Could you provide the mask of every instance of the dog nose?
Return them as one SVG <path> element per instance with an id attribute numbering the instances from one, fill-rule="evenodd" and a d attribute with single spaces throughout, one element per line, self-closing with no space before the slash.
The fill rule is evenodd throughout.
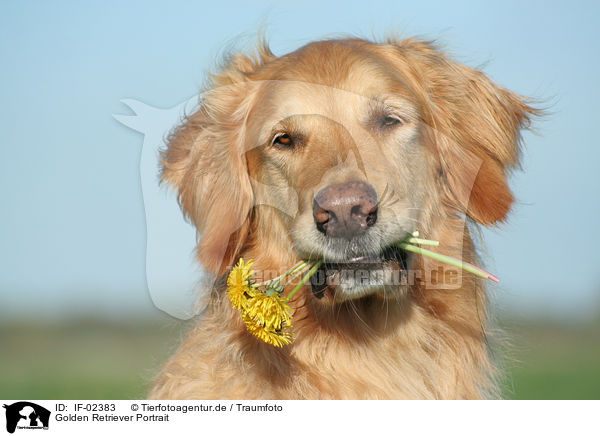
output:
<path id="1" fill-rule="evenodd" d="M 378 207 L 376 190 L 369 184 L 361 181 L 354 181 L 345 183 L 331 185 L 324 188 L 314 197 L 313 206 L 313 214 L 315 223 L 319 231 L 330 237 L 351 239 L 365 233 L 367 229 L 376 223 Z"/>

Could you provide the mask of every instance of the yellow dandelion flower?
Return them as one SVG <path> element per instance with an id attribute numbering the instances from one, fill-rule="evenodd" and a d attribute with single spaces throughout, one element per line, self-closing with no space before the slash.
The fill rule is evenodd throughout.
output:
<path id="1" fill-rule="evenodd" d="M 258 293 L 248 300 L 246 312 L 249 318 L 254 320 L 255 324 L 263 326 L 270 331 L 280 330 L 291 326 L 291 322 L 293 311 L 283 298 L 276 295 L 266 295 L 262 293 Z"/>
<path id="2" fill-rule="evenodd" d="M 253 335 L 264 342 L 272 345 L 278 347 L 282 347 L 291 343 L 292 341 L 292 337 L 290 333 L 286 331 L 282 330 L 268 330 L 265 326 L 261 325 L 255 323 L 253 319 L 246 317 L 244 319 L 248 331 Z"/>
<path id="3" fill-rule="evenodd" d="M 227 279 L 228 293 L 229 298 L 233 307 L 241 311 L 245 310 L 247 305 L 248 299 L 252 297 L 256 294 L 256 291 L 250 287 L 250 283 L 249 281 L 253 274 L 253 270 L 250 270 L 253 264 L 253 260 L 246 263 L 240 258 L 237 265 L 231 271 Z"/>
<path id="4" fill-rule="evenodd" d="M 253 264 L 252 260 L 247 263 L 240 259 L 227 278 L 228 296 L 233 307 L 239 310 L 248 331 L 253 335 L 264 342 L 277 347 L 282 347 L 291 343 L 293 339 L 290 329 L 292 320 L 293 310 L 288 304 L 294 294 L 298 292 L 321 265 L 322 261 L 316 262 L 289 294 L 287 298 L 281 298 L 285 285 L 280 282 L 285 278 L 300 272 L 308 265 L 304 262 L 300 262 L 285 273 L 273 279 L 260 283 L 253 283 L 252 280 L 254 272 L 250 269 Z"/>

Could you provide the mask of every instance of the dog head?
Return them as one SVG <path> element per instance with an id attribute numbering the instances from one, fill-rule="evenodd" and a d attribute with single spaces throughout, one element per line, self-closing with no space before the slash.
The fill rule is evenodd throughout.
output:
<path id="1" fill-rule="evenodd" d="M 534 110 L 526 105 L 523 98 L 496 85 L 481 72 L 454 62 L 430 44 L 410 39 L 379 44 L 356 39 L 315 42 L 287 55 L 277 58 L 263 45 L 255 57 L 240 55 L 230 58 L 221 72 L 213 77 L 196 113 L 191 115 L 170 135 L 168 147 L 163 154 L 163 178 L 178 190 L 181 207 L 201 233 L 197 257 L 210 271 L 221 272 L 250 246 L 262 245 L 256 256 L 271 258 L 273 264 L 290 264 L 289 259 L 324 259 L 329 267 L 383 271 L 382 279 L 363 283 L 353 279 L 336 289 L 341 299 L 352 299 L 384 289 L 385 273 L 406 266 L 406 259 L 394 245 L 416 230 L 427 236 L 443 218 L 461 213 L 480 224 L 491 225 L 504 219 L 514 199 L 507 184 L 507 171 L 518 163 L 520 134 Z"/>

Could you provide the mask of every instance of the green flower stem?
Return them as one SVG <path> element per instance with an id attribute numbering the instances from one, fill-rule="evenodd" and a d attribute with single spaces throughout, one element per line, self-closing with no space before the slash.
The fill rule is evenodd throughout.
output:
<path id="1" fill-rule="evenodd" d="M 300 288 L 305 285 L 308 280 L 313 276 L 323 263 L 323 260 L 318 260 L 312 267 L 304 276 L 300 281 L 292 290 L 285 299 L 286 302 L 289 302 L 293 296 L 297 293 Z"/>
<path id="2" fill-rule="evenodd" d="M 423 239 L 415 237 L 410 237 L 403 242 L 406 242 L 412 244 L 424 245 L 433 246 L 439 246 L 439 241 Z"/>
<path id="3" fill-rule="evenodd" d="M 286 282 L 283 286 L 287 286 L 290 282 L 292 280 L 296 277 L 301 274 L 306 267 L 307 266 L 313 266 L 310 264 L 306 263 L 301 269 L 297 269 L 293 274 L 288 275 Z"/>
<path id="4" fill-rule="evenodd" d="M 278 277 L 279 281 L 280 280 L 296 273 L 300 271 L 310 264 L 303 261 L 301 261 L 285 273 Z"/>
<path id="5" fill-rule="evenodd" d="M 303 261 L 301 261 L 284 273 L 272 279 L 255 284 L 254 286 L 258 287 L 270 284 L 279 282 L 283 279 L 293 274 L 295 274 L 305 268 L 309 264 Z"/>
<path id="6" fill-rule="evenodd" d="M 423 248 L 412 245 L 405 242 L 402 242 L 397 245 L 403 249 L 414 253 L 429 257 L 441 262 L 464 269 L 466 271 L 483 278 L 488 278 L 496 282 L 500 281 L 495 276 L 484 270 L 471 264 L 455 258 L 428 250 Z"/>

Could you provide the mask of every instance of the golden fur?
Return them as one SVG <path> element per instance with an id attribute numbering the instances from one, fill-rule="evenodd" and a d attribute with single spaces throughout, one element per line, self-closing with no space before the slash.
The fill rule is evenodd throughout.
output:
<path id="1" fill-rule="evenodd" d="M 408 284 L 357 291 L 330 288 L 323 299 L 314 298 L 309 285 L 294 298 L 294 344 L 281 349 L 262 343 L 249 334 L 224 293 L 223 277 L 237 258 L 254 259 L 256 271 L 283 271 L 312 253 L 326 250 L 312 222 L 311 207 L 315 192 L 328 184 L 355 179 L 368 180 L 382 197 L 377 231 L 364 247 L 382 246 L 405 232 L 419 230 L 422 236 L 441 241 L 438 251 L 479 264 L 470 230 L 477 224 L 491 225 L 504 219 L 514 201 L 506 179 L 507 172 L 519 163 L 520 131 L 535 112 L 523 98 L 493 83 L 482 73 L 451 60 L 431 44 L 413 39 L 375 43 L 357 39 L 318 41 L 282 57 L 275 57 L 263 43 L 255 56 L 237 55 L 229 58 L 220 72 L 213 76 L 196 113 L 189 116 L 171 135 L 163 157 L 163 179 L 178 190 L 181 207 L 202 235 L 197 248 L 198 261 L 221 278 L 213 290 L 209 306 L 162 369 L 150 393 L 151 398 L 190 399 L 468 399 L 497 397 L 496 373 L 485 343 L 486 301 L 483 281 L 455 269 L 455 287 L 432 286 L 424 277 L 440 265 L 413 255 L 409 269 L 423 273 Z M 403 116 L 403 124 L 392 132 L 374 129 L 365 119 L 381 107 L 392 107 Z M 275 150 L 268 143 L 273 130 L 281 127 L 297 135 L 298 150 Z"/>

